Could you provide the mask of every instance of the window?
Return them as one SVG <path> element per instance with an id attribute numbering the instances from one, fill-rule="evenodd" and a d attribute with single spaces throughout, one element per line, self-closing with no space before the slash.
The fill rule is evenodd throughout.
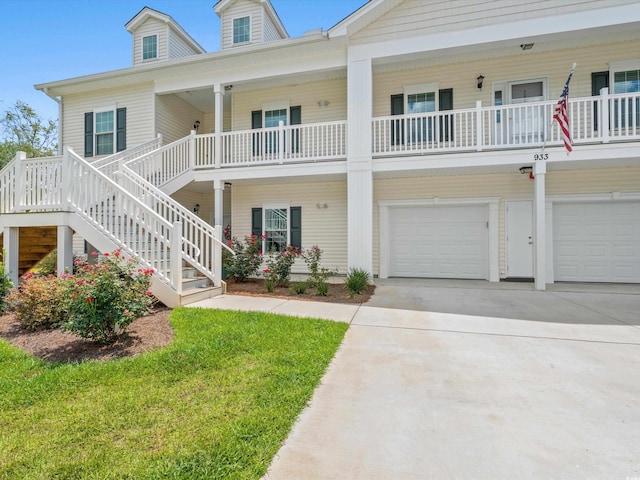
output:
<path id="1" fill-rule="evenodd" d="M 152 36 L 143 37 L 142 42 L 142 56 L 143 60 L 145 60 L 157 58 L 157 34 Z"/>
<path id="2" fill-rule="evenodd" d="M 631 67 L 627 66 L 624 70 L 613 72 L 613 94 L 632 94 L 614 100 L 612 114 L 614 121 L 614 127 L 624 129 L 630 128 L 634 130 L 640 127 L 640 98 L 632 95 L 640 92 L 640 66 L 636 67 Z"/>
<path id="3" fill-rule="evenodd" d="M 613 93 L 633 93 L 640 92 L 640 70 L 629 70 L 631 71 L 614 72 L 614 89 Z"/>
<path id="4" fill-rule="evenodd" d="M 126 108 L 114 108 L 85 113 L 84 130 L 84 151 L 85 157 L 91 157 L 95 155 L 109 155 L 126 149 Z"/>
<path id="5" fill-rule="evenodd" d="M 258 236 L 265 236 L 263 247 L 263 252 L 278 251 L 282 251 L 287 245 L 291 245 L 297 248 L 301 248 L 301 207 L 292 207 L 276 205 L 272 205 L 265 208 L 252 208 L 252 234 Z"/>
<path id="6" fill-rule="evenodd" d="M 409 119 L 409 143 L 421 143 L 429 140 L 433 140 L 433 133 L 434 117 L 421 117 Z M 407 94 L 407 114 L 416 114 L 432 112 L 436 111 L 435 92 L 430 92 L 426 93 Z"/>
<path id="7" fill-rule="evenodd" d="M 246 43 L 250 41 L 250 17 L 243 17 L 241 18 L 237 18 L 233 20 L 233 44 Z"/>
<path id="8" fill-rule="evenodd" d="M 265 128 L 269 128 L 278 127 L 281 120 L 286 127 L 287 123 L 287 109 L 277 109 L 279 110 L 264 111 L 264 124 Z M 278 131 L 273 131 L 269 132 L 266 132 L 265 145 L 265 149 L 267 153 L 274 153 L 278 152 Z"/>

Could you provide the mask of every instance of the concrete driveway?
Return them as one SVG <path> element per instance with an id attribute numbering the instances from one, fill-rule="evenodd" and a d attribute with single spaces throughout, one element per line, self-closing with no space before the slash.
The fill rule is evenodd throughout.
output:
<path id="1" fill-rule="evenodd" d="M 383 285 L 369 304 L 342 314 L 351 319 L 351 328 L 308 408 L 302 414 L 268 471 L 267 479 L 393 479 L 607 478 L 623 480 L 640 477 L 640 297 L 634 292 L 535 292 L 525 285 L 498 287 L 406 285 Z M 320 305 L 315 316 L 323 317 L 327 309 Z M 392 295 L 385 294 L 385 287 L 399 289 Z M 432 313 L 423 309 L 449 311 L 455 313 Z"/>

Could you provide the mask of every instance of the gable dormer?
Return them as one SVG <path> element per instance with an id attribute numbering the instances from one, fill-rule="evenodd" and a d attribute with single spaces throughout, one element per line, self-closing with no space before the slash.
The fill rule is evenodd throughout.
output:
<path id="1" fill-rule="evenodd" d="M 221 20 L 221 46 L 223 50 L 241 46 L 263 44 L 271 41 L 289 38 L 288 34 L 275 10 L 269 0 L 220 0 L 213 8 Z"/>
<path id="2" fill-rule="evenodd" d="M 132 35 L 133 66 L 159 61 L 167 60 L 199 54 L 207 53 L 172 17 L 145 6 L 141 11 L 132 18 L 125 26 Z"/>

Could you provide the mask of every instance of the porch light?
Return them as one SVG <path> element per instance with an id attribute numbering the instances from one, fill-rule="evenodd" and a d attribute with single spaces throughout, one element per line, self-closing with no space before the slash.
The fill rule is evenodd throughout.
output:
<path id="1" fill-rule="evenodd" d="M 477 78 L 477 87 L 478 89 L 482 89 L 483 85 L 483 81 L 485 77 L 483 75 L 479 75 Z"/>
<path id="2" fill-rule="evenodd" d="M 534 44 L 535 43 L 529 43 L 525 44 L 521 44 L 520 47 L 523 51 L 530 50 L 533 48 Z"/>
<path id="3" fill-rule="evenodd" d="M 198 130 L 200 125 L 200 121 L 198 120 L 197 119 L 194 123 L 193 128 L 197 133 Z"/>
<path id="4" fill-rule="evenodd" d="M 200 204 L 196 204 L 193 209 L 193 212 L 197 215 L 199 214 L 200 206 Z"/>
<path id="5" fill-rule="evenodd" d="M 520 167 L 519 170 L 521 174 L 528 174 L 532 173 L 533 169 L 533 167 L 531 166 L 522 166 L 524 167 Z"/>

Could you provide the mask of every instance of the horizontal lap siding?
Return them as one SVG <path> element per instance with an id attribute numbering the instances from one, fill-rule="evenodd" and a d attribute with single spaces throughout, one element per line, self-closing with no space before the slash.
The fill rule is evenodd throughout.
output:
<path id="1" fill-rule="evenodd" d="M 640 42 L 636 40 L 618 42 L 581 48 L 575 48 L 546 52 L 535 52 L 535 48 L 528 53 L 521 52 L 513 56 L 428 67 L 417 67 L 413 69 L 373 73 L 373 116 L 390 116 L 390 95 L 402 93 L 405 86 L 429 83 L 439 83 L 439 89 L 453 88 L 454 109 L 474 108 L 477 101 L 481 99 L 483 106 L 493 105 L 492 82 L 546 77 L 548 81 L 548 100 L 559 97 L 573 62 L 577 62 L 578 66 L 571 82 L 571 98 L 591 96 L 591 73 L 609 70 L 609 62 L 628 60 L 637 58 L 640 50 Z M 481 91 L 476 88 L 476 77 L 480 74 L 484 75 L 484 86 Z"/>
<path id="2" fill-rule="evenodd" d="M 127 148 L 135 146 L 154 138 L 153 104 L 154 100 L 153 85 L 149 83 L 136 85 L 126 88 L 115 89 L 103 91 L 64 96 L 63 120 L 64 130 L 62 144 L 73 148 L 75 152 L 82 155 L 84 151 L 84 114 L 107 107 L 127 108 Z"/>
<path id="3" fill-rule="evenodd" d="M 499 212 L 499 242 L 500 278 L 506 277 L 505 222 L 505 201 L 514 200 L 532 200 L 534 183 L 528 176 L 520 174 L 514 166 L 514 173 L 500 174 L 418 177 L 374 180 L 374 271 L 377 275 L 379 271 L 379 213 L 378 202 L 385 200 L 414 200 L 440 198 L 463 198 L 500 197 Z M 613 191 L 630 193 L 640 191 L 640 168 L 624 168 L 598 169 L 564 171 L 548 171 L 546 178 L 546 187 L 547 195 L 586 194 L 609 193 Z"/>
<path id="4" fill-rule="evenodd" d="M 251 16 L 251 36 L 250 43 L 262 43 L 262 7 L 258 4 L 251 1 L 239 1 L 229 7 L 223 14 L 221 18 L 222 40 L 222 49 L 233 48 L 233 19 Z"/>
<path id="5" fill-rule="evenodd" d="M 240 239 L 251 234 L 251 209 L 270 203 L 281 203 L 302 207 L 302 245 L 305 249 L 317 244 L 323 251 L 321 264 L 327 268 L 338 269 L 340 274 L 345 274 L 347 269 L 347 199 L 346 182 L 308 183 L 298 183 L 292 180 L 291 183 L 249 186 L 232 185 L 232 225 L 233 235 Z M 294 272 L 303 273 L 307 271 L 303 261 L 297 261 Z M 317 208 L 317 204 L 327 204 L 327 208 Z"/>
<path id="6" fill-rule="evenodd" d="M 198 133 L 207 133 L 206 127 L 202 127 L 203 118 L 202 113 L 196 108 L 174 95 L 158 95 L 156 102 L 156 116 L 157 132 L 163 134 L 163 142 L 167 144 L 189 135 L 196 120 L 201 121 L 201 126 Z"/>
<path id="7" fill-rule="evenodd" d="M 169 31 L 169 37 L 168 58 L 171 59 L 180 58 L 190 56 L 198 53 L 192 47 L 185 43 L 182 37 L 178 35 L 175 31 Z"/>
<path id="8" fill-rule="evenodd" d="M 133 41 L 134 45 L 133 52 L 134 57 L 133 60 L 134 65 L 137 65 L 147 63 L 158 60 L 164 60 L 168 58 L 168 29 L 167 25 L 161 22 L 156 19 L 150 18 L 141 25 L 135 32 Z M 157 58 L 153 60 L 142 60 L 142 49 L 143 37 L 151 36 L 152 35 L 157 35 Z"/>
<path id="9" fill-rule="evenodd" d="M 408 35 L 418 36 L 504 23 L 556 15 L 575 14 L 576 12 L 634 3 L 633 0 L 469 0 L 407 0 L 353 36 L 352 43 L 375 42 L 406 37 Z"/>
<path id="10" fill-rule="evenodd" d="M 264 11 L 264 29 L 263 33 L 264 37 L 264 41 L 265 43 L 276 40 L 281 39 L 281 38 L 274 24 L 271 20 L 269 16 Z"/>
<path id="11" fill-rule="evenodd" d="M 334 79 L 320 82 L 313 82 L 291 86 L 287 86 L 233 93 L 233 105 L 232 124 L 233 130 L 246 130 L 251 128 L 251 111 L 261 110 L 264 103 L 283 101 L 289 101 L 291 106 L 302 106 L 302 124 L 346 120 L 347 116 L 347 104 L 346 79 Z M 322 108 L 317 105 L 320 100 L 329 100 L 329 106 Z"/>

